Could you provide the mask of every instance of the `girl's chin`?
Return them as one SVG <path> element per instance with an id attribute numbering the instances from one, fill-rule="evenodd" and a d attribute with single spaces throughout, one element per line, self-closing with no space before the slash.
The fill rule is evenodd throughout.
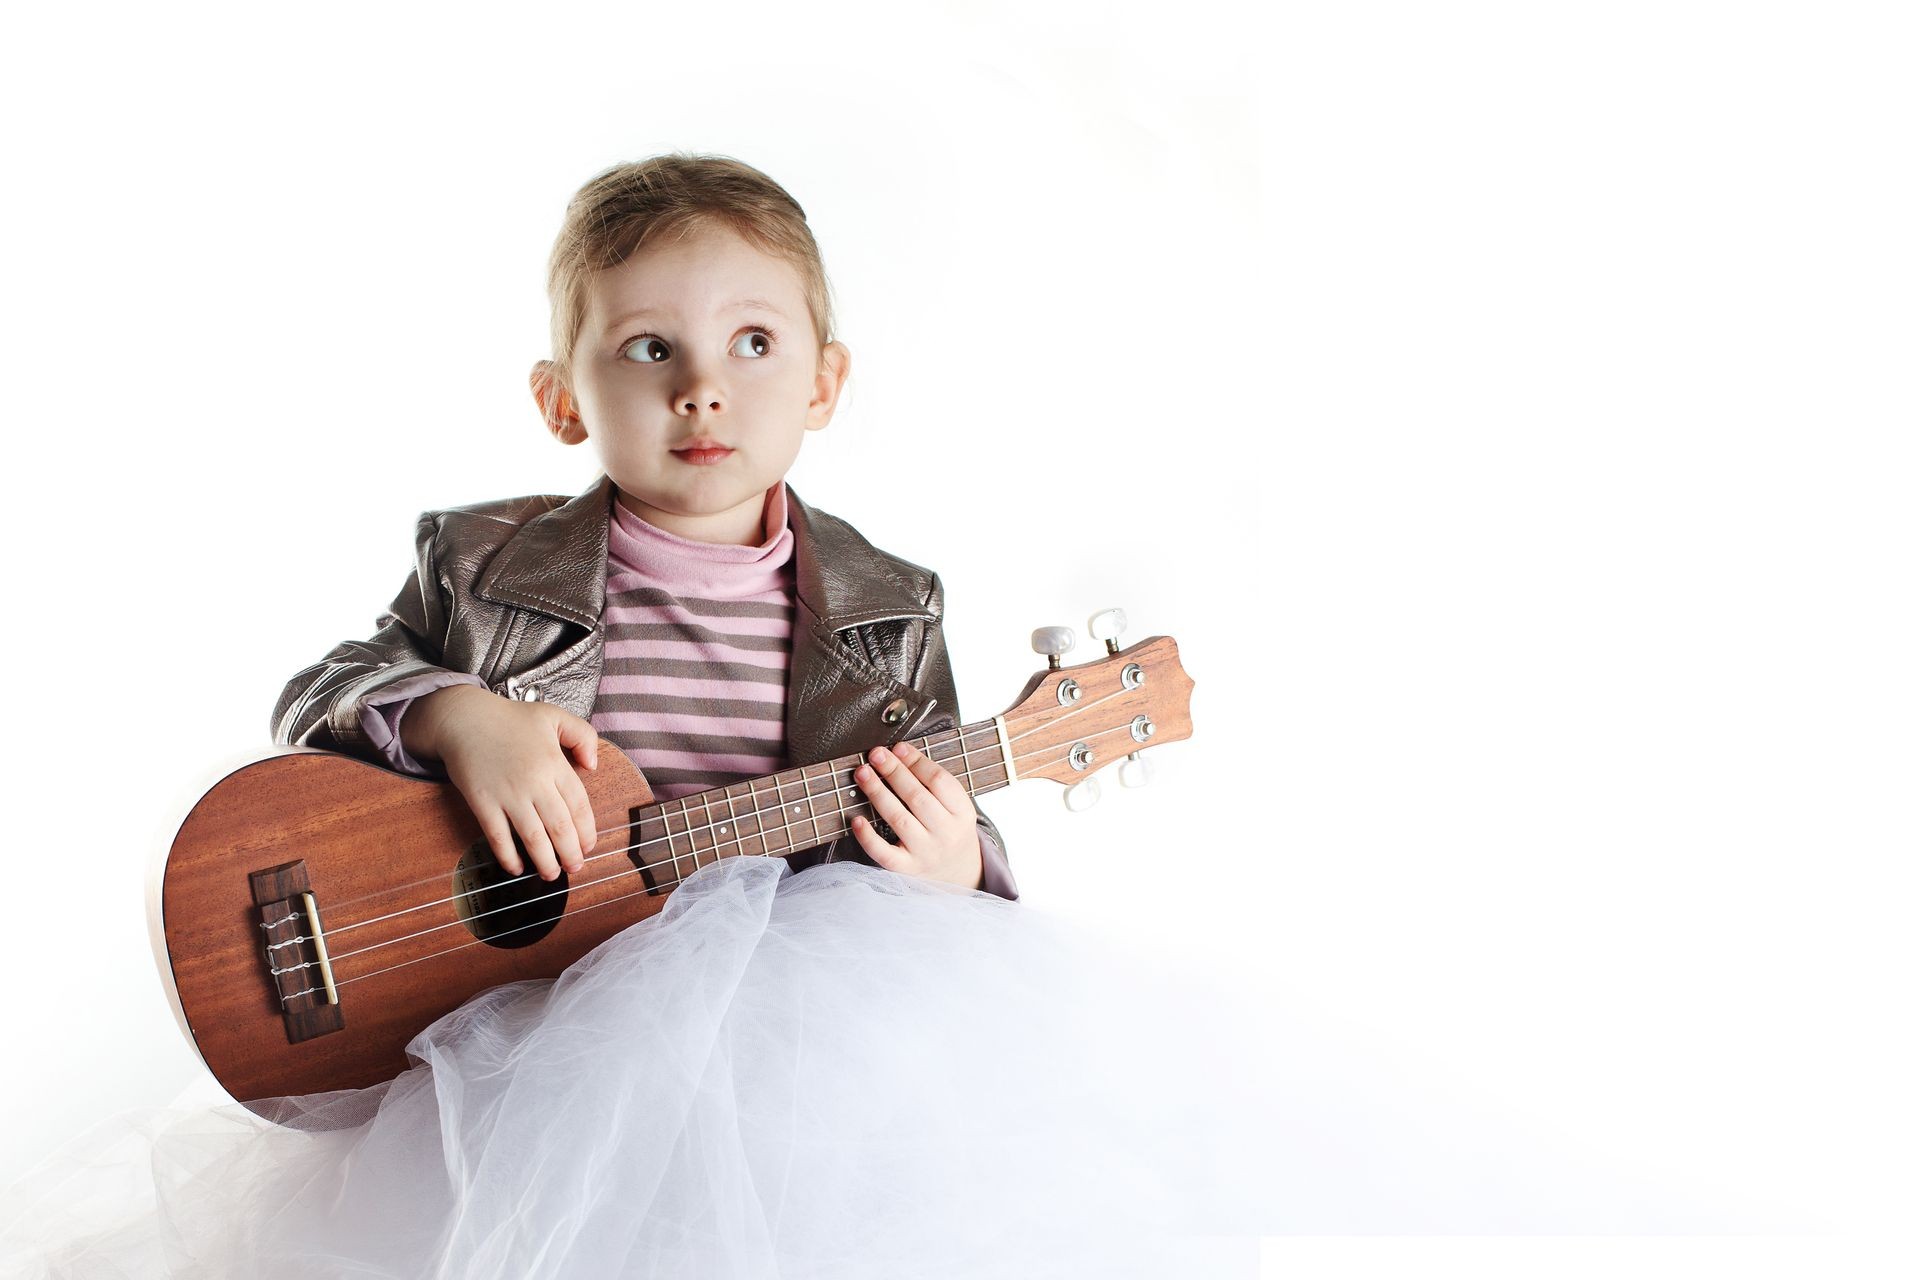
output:
<path id="1" fill-rule="evenodd" d="M 682 477 L 680 484 L 664 490 L 658 485 L 629 487 L 615 480 L 618 500 L 637 516 L 653 512 L 689 517 L 719 515 L 765 499 L 768 486 L 757 487 L 742 483 L 742 478 L 737 475 L 726 481 L 717 476 L 710 480 L 698 476 Z"/>
<path id="2" fill-rule="evenodd" d="M 685 484 L 663 492 L 659 486 L 627 487 L 614 480 L 615 501 L 646 522 L 665 528 L 684 520 L 700 520 L 733 513 L 757 516 L 766 501 L 766 487 L 741 486 L 737 475 L 731 484 Z"/>

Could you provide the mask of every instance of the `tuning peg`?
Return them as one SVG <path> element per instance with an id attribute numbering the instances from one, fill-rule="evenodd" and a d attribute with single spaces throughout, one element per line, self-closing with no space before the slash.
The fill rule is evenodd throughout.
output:
<path id="1" fill-rule="evenodd" d="M 1090 808 L 1098 801 L 1100 794 L 1098 779 L 1094 777 L 1087 777 L 1065 789 L 1062 800 L 1070 811 L 1081 812 Z"/>
<path id="2" fill-rule="evenodd" d="M 1049 670 L 1057 670 L 1060 666 L 1059 655 L 1070 651 L 1077 642 L 1075 633 L 1070 627 L 1058 626 L 1048 626 L 1035 629 L 1032 633 L 1031 642 L 1034 652 L 1048 656 Z"/>
<path id="3" fill-rule="evenodd" d="M 1119 779 L 1122 786 L 1136 788 L 1147 785 L 1151 776 L 1149 761 L 1138 752 L 1128 754 L 1120 764 Z"/>
<path id="4" fill-rule="evenodd" d="M 1126 616 L 1123 610 L 1116 608 L 1110 608 L 1094 613 L 1088 620 L 1088 631 L 1095 640 L 1105 640 L 1108 653 L 1118 653 L 1120 648 L 1116 639 L 1126 626 Z"/>

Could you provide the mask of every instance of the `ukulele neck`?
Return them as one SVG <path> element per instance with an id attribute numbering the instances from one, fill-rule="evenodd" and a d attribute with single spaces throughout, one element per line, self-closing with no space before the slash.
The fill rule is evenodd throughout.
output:
<path id="1" fill-rule="evenodd" d="M 781 856 L 823 845 L 847 834 L 855 814 L 873 819 L 872 809 L 852 774 L 866 756 L 858 752 L 658 803 L 639 811 L 633 828 L 640 846 L 666 851 L 678 866 L 681 857 L 690 857 L 696 866 L 729 856 Z M 998 719 L 982 721 L 908 741 L 949 771 L 971 795 L 980 795 L 1011 785 L 1007 752 Z"/>

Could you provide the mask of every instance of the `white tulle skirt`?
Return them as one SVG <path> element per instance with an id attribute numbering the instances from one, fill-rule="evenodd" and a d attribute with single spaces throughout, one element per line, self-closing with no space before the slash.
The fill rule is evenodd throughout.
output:
<path id="1" fill-rule="evenodd" d="M 707 866 L 677 889 L 661 913 L 609 939 L 557 978 L 494 987 L 425 1029 L 409 1045 L 411 1068 L 383 1086 L 275 1100 L 273 1125 L 237 1105 L 116 1116 L 77 1174 L 10 1192 L 12 1263 L 51 1276 L 500 1277 L 785 1277 L 1190 1276 L 1251 1274 L 1256 1236 L 1281 1231 L 1270 1070 L 1229 1034 L 1231 1011 L 1146 961 L 1040 910 L 850 862 L 792 872 L 783 860 L 738 858 Z"/>

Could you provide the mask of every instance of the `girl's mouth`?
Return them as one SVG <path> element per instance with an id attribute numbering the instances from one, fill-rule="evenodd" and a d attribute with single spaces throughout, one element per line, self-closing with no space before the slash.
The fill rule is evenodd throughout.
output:
<path id="1" fill-rule="evenodd" d="M 714 447 L 699 447 L 672 451 L 677 458 L 694 465 L 710 465 L 722 461 L 734 451 L 729 448 L 716 446 Z"/>

